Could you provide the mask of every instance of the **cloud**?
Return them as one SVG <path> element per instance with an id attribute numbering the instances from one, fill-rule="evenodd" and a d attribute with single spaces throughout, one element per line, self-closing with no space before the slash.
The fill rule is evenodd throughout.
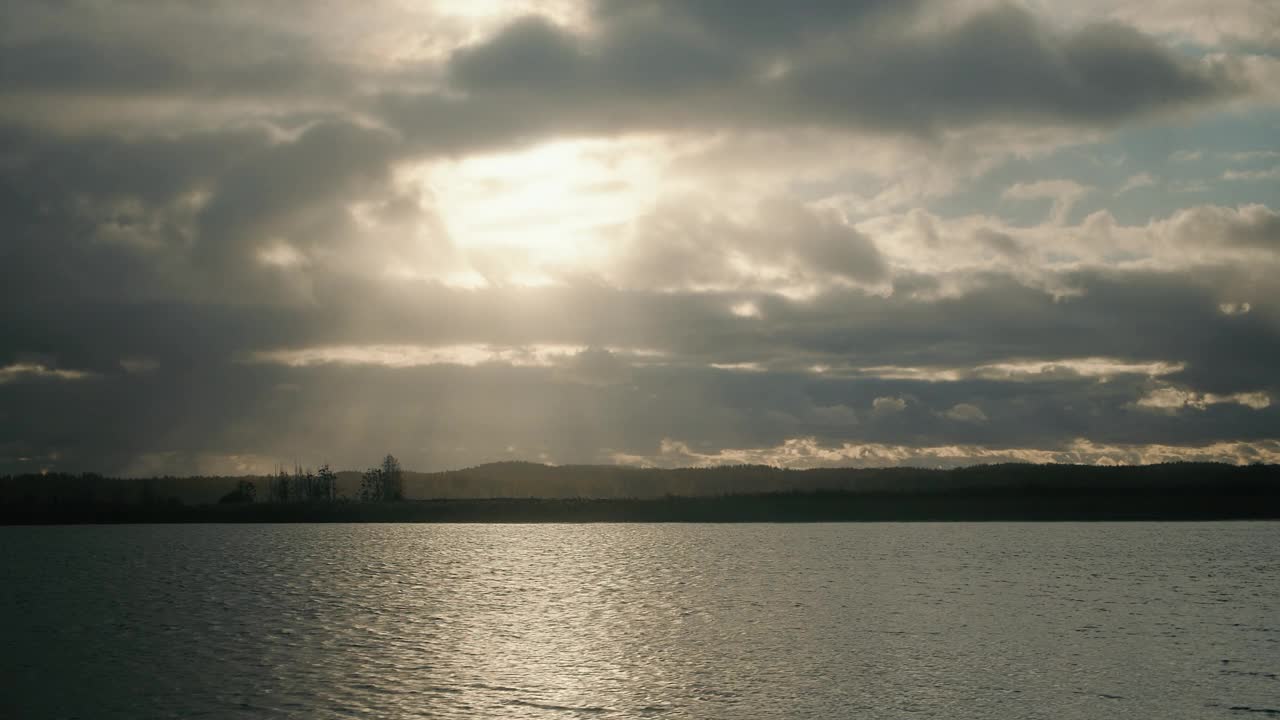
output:
<path id="1" fill-rule="evenodd" d="M 638 223 L 625 251 L 620 255 L 614 273 L 621 284 L 672 289 L 755 289 L 822 288 L 832 284 L 873 285 L 885 280 L 889 269 L 873 241 L 834 213 L 784 202 L 762 202 L 747 223 L 699 210 L 694 202 L 663 207 Z"/>
<path id="2" fill-rule="evenodd" d="M 968 403 L 958 403 L 944 413 L 945 417 L 954 420 L 962 422 L 986 422 L 988 419 L 985 413 L 976 405 Z"/>
<path id="3" fill-rule="evenodd" d="M 1269 169 L 1255 170 L 1226 170 L 1221 176 L 1223 180 L 1230 181 L 1255 181 L 1280 179 L 1280 166 L 1276 166 Z"/>
<path id="4" fill-rule="evenodd" d="M 1185 369 L 1185 364 L 1164 362 L 1127 362 L 1111 358 L 1091 357 L 1087 358 L 1064 358 L 1053 360 L 1013 360 L 970 367 L 922 367 L 902 366 L 840 367 L 824 366 L 826 374 L 843 372 L 854 377 L 872 377 L 891 380 L 916 380 L 926 382 L 958 382 L 968 380 L 992 380 L 1006 382 L 1045 382 L 1057 380 L 1078 380 L 1084 378 L 1097 378 L 1104 381 L 1122 375 L 1133 375 L 1156 377 L 1178 373 Z"/>
<path id="5" fill-rule="evenodd" d="M 1280 158 L 1280 151 L 1270 150 L 1251 150 L 1247 151 L 1233 152 L 1219 154 L 1224 158 L 1235 162 L 1249 162 L 1253 161 Z"/>
<path id="6" fill-rule="evenodd" d="M 142 357 L 121 358 L 119 365 L 125 372 L 133 374 L 139 374 L 152 372 L 159 368 L 159 363 L 154 359 Z"/>
<path id="7" fill-rule="evenodd" d="M 1186 408 L 1200 410 L 1204 410 L 1210 405 L 1233 403 L 1255 410 L 1262 410 L 1271 406 L 1271 398 L 1266 392 L 1241 392 L 1224 395 L 1209 393 L 1201 393 L 1170 386 L 1156 388 L 1136 402 L 1139 407 L 1161 410 L 1174 411 Z"/>
<path id="8" fill-rule="evenodd" d="M 793 438 L 773 447 L 727 449 L 714 453 L 699 453 L 680 441 L 665 438 L 656 454 L 619 456 L 621 462 L 651 467 L 714 466 L 748 464 L 790 468 L 835 467 L 859 467 L 866 468 L 907 466 L 941 468 L 962 467 L 977 464 L 1022 463 L 1063 463 L 1093 465 L 1146 464 L 1170 462 L 1223 462 L 1235 464 L 1274 463 L 1280 461 L 1280 443 L 1273 441 L 1254 443 L 1217 443 L 1203 446 L 1133 445 L 1100 445 L 1081 438 L 1051 450 L 1026 448 L 959 445 L 924 447 L 873 443 L 825 445 L 814 438 Z"/>
<path id="9" fill-rule="evenodd" d="M 1280 214 L 1265 205 L 1253 204 L 1233 208 L 1209 206 L 1198 206 L 1181 210 L 1166 220 L 1154 225 L 1153 230 L 1171 241 L 1190 247 L 1201 246 L 1208 243 L 1226 247 L 1264 249 L 1280 247 Z"/>
<path id="10" fill-rule="evenodd" d="M 1001 196 L 1007 199 L 1022 200 L 1048 199 L 1053 201 L 1049 216 L 1050 221 L 1058 225 L 1063 224 L 1074 205 L 1084 196 L 1095 188 L 1084 186 L 1074 181 L 1073 180 L 1043 180 L 1030 183 L 1017 183 L 1007 188 Z"/>
<path id="11" fill-rule="evenodd" d="M 1158 179 L 1150 173 L 1144 172 L 1129 176 L 1121 186 L 1117 192 L 1122 193 L 1128 192 L 1133 190 L 1156 185 L 1158 183 Z"/>
<path id="12" fill-rule="evenodd" d="M 235 2 L 156 9 L 143 3 L 6 3 L 0 10 L 0 412 L 0 473 L 35 468 L 148 472 L 259 467 L 299 458 L 358 468 L 388 449 L 417 469 L 453 467 L 519 454 L 568 463 L 644 457 L 646 462 L 955 463 L 986 458 L 1115 461 L 1149 458 L 1265 458 L 1277 428 L 1279 220 L 1262 183 L 1222 182 L 1221 173 L 1267 173 L 1268 67 L 1251 49 L 1184 47 L 1130 5 L 1091 11 L 985 3 L 601 0 L 597 2 L 505 5 L 491 16 L 384 1 L 353 9 Z M 1126 192 L 1155 183 L 1202 192 L 1198 197 Z M 1047 206 L 1045 222 L 1028 221 L 1023 202 Z"/>
<path id="13" fill-rule="evenodd" d="M 762 50 L 787 48 L 804 41 L 842 31 L 856 30 L 875 21 L 910 15 L 923 4 L 914 0 L 806 0 L 780 5 L 763 0 L 697 0 L 690 2 L 675 0 L 597 0 L 595 7 L 597 18 L 612 26 L 626 27 L 627 22 L 644 22 L 656 17 L 668 23 L 696 27 L 700 32 L 724 36 L 725 41 L 739 46 Z"/>
<path id="14" fill-rule="evenodd" d="M 562 363 L 557 378 L 563 381 L 599 386 L 623 385 L 631 382 L 633 378 L 633 361 L 652 361 L 654 353 L 628 353 L 624 351 L 597 347 L 582 349 Z"/>
<path id="15" fill-rule="evenodd" d="M 895 413 L 905 410 L 907 404 L 904 399 L 896 397 L 878 397 L 872 402 L 873 411 L 877 413 Z"/>
<path id="16" fill-rule="evenodd" d="M 393 368 L 403 368 L 434 365 L 450 365 L 473 366 L 485 363 L 493 363 L 540 367 L 550 366 L 555 360 L 585 352 L 586 348 L 568 346 L 542 345 L 509 348 L 474 345 L 428 346 L 408 345 L 348 345 L 315 347 L 292 350 L 261 351 L 252 354 L 248 361 L 280 364 L 292 367 L 303 367 L 326 364 L 351 365 L 369 365 Z"/>
<path id="17" fill-rule="evenodd" d="M 625 8 L 605 2 L 586 33 L 533 15 L 512 22 L 492 36 L 454 51 L 443 72 L 453 93 L 389 91 L 380 98 L 383 115 L 433 151 L 494 147 L 557 135 L 596 135 L 651 131 L 825 127 L 849 131 L 898 132 L 927 135 L 984 124 L 1108 126 L 1148 114 L 1186 109 L 1245 92 L 1244 82 L 1225 66 L 1191 64 L 1131 28 L 1110 22 L 1063 33 L 1050 28 L 1027 11 L 1011 6 L 982 9 L 958 22 L 929 30 L 905 20 L 915 12 L 911 3 L 809 3 L 803 15 L 764 6 L 726 11 L 714 3 L 693 5 L 651 2 Z"/>
<path id="18" fill-rule="evenodd" d="M 54 368 L 50 368 L 38 363 L 16 363 L 6 366 L 0 366 L 0 384 L 18 382 L 25 380 L 53 380 L 68 381 L 83 380 L 89 378 L 93 374 L 83 371 Z"/>
<path id="19" fill-rule="evenodd" d="M 1280 44 L 1280 12 L 1267 0 L 1223 0 L 1209 4 L 1196 0 L 1155 0 L 1151 2 L 1115 2 L 1111 0 L 1086 0 L 1058 10 L 1080 13 L 1087 17 L 1100 10 L 1118 20 L 1133 23 L 1147 32 L 1175 37 L 1178 41 L 1201 47 L 1243 46 L 1255 48 L 1273 48 Z"/>

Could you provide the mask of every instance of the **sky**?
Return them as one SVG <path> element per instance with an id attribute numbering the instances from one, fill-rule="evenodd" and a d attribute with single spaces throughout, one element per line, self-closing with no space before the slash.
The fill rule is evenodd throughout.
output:
<path id="1" fill-rule="evenodd" d="M 393 452 L 410 470 L 444 470 L 500 460 L 674 466 L 762 463 L 784 466 L 951 466 L 1012 461 L 1114 464 L 1191 460 L 1280 463 L 1280 5 L 1270 0 L 947 0 L 631 0 L 267 1 L 9 0 L 0 6 L 0 473 L 96 471 L 124 475 L 254 473 L 296 463 L 360 469 Z"/>

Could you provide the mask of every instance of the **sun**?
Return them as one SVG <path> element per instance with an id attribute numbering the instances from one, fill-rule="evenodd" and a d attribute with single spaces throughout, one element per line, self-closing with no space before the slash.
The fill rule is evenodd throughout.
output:
<path id="1" fill-rule="evenodd" d="M 609 259 L 630 223 L 655 201 L 659 187 L 662 152 L 656 140 L 635 139 L 631 140 L 566 140 L 544 143 L 524 149 L 434 163 L 420 171 L 422 192 L 429 193 L 453 244 L 476 263 L 502 265 L 508 276 L 534 278 L 547 272 L 586 271 Z"/>

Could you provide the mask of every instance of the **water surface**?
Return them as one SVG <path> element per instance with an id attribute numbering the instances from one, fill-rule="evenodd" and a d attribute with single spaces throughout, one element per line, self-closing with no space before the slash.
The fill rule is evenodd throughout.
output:
<path id="1" fill-rule="evenodd" d="M 790 525 L 449 525 L 107 526 L 0 528 L 0 716 L 22 718 L 302 717 L 707 718 L 1212 718 L 1280 716 L 1280 523 L 946 524 Z"/>

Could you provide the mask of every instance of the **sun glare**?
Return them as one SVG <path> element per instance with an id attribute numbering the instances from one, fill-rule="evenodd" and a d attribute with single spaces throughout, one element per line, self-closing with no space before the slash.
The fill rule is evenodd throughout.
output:
<path id="1" fill-rule="evenodd" d="M 419 171 L 420 180 L 435 199 L 444 224 L 454 244 L 477 264 L 501 251 L 505 258 L 520 257 L 521 275 L 537 279 L 551 273 L 589 269 L 607 259 L 621 237 L 623 229 L 657 197 L 661 150 L 653 141 L 617 141 L 564 141 L 547 143 L 516 152 L 492 154 L 434 164 Z"/>
<path id="2" fill-rule="evenodd" d="M 444 16 L 453 16 L 477 22 L 494 23 L 529 14 L 539 14 L 561 24 L 578 24 L 582 22 L 585 12 L 580 3 L 569 0 L 436 0 L 432 8 Z"/>

